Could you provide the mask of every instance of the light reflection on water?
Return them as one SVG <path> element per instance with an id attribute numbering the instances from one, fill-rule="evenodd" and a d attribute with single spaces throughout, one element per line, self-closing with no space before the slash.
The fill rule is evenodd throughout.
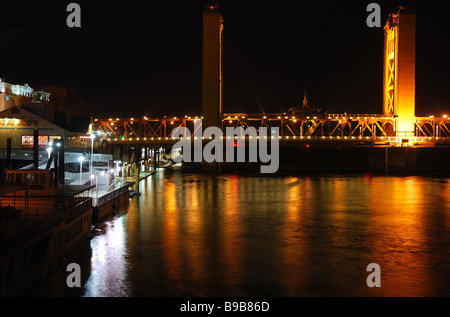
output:
<path id="1" fill-rule="evenodd" d="M 413 176 L 409 177 L 373 177 L 369 175 L 347 176 L 258 176 L 198 174 L 183 173 L 179 167 L 161 170 L 141 183 L 142 196 L 131 199 L 127 214 L 105 223 L 104 233 L 92 239 L 91 274 L 85 286 L 84 296 L 440 296 L 450 296 L 450 274 L 447 269 L 450 265 L 450 191 L 449 180 Z M 374 262 L 381 266 L 381 288 L 368 288 L 366 284 L 366 266 Z"/>

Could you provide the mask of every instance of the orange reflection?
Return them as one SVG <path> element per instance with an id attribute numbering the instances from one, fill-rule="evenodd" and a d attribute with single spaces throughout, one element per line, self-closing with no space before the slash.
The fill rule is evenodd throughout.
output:
<path id="1" fill-rule="evenodd" d="M 242 273 L 242 257 L 241 253 L 242 245 L 240 237 L 241 233 L 241 218 L 239 212 L 242 212 L 240 205 L 239 178 L 234 175 L 227 180 L 222 182 L 223 186 L 222 190 L 224 198 L 222 210 L 223 214 L 223 223 L 221 226 L 220 238 L 222 253 L 222 260 L 225 272 L 223 278 L 231 288 L 229 293 L 234 294 L 236 285 L 240 283 L 243 278 Z"/>
<path id="2" fill-rule="evenodd" d="M 164 181 L 164 198 L 163 202 L 165 206 L 163 210 L 162 239 L 163 245 L 162 249 L 167 263 L 166 268 L 169 279 L 176 281 L 183 279 L 182 272 L 182 261 L 180 251 L 180 239 L 184 239 L 180 235 L 178 220 L 179 220 L 178 209 L 176 203 L 176 189 L 174 184 L 170 181 Z M 175 293 L 182 292 L 182 290 L 178 289 L 178 283 L 174 283 Z"/>
<path id="3" fill-rule="evenodd" d="M 429 283 L 423 283 L 429 280 L 427 264 L 429 260 L 427 249 L 426 234 L 423 221 L 426 211 L 424 207 L 426 199 L 425 194 L 426 186 L 418 179 L 414 177 L 403 178 L 395 177 L 377 177 L 372 183 L 370 200 L 368 206 L 371 210 L 368 225 L 368 233 L 373 240 L 367 260 L 368 263 L 377 263 L 381 266 L 382 278 L 382 288 L 371 290 L 375 295 L 392 296 L 429 296 L 432 291 Z"/>
<path id="4" fill-rule="evenodd" d="M 281 277 L 285 286 L 288 296 L 296 296 L 298 289 L 306 283 L 303 269 L 307 256 L 305 248 L 305 238 L 304 233 L 298 229 L 305 225 L 301 222 L 305 219 L 305 214 L 308 213 L 307 206 L 303 201 L 303 193 L 302 189 L 305 184 L 305 179 L 300 180 L 299 178 L 293 177 L 286 180 L 288 186 L 286 192 L 285 204 L 286 210 L 286 214 L 284 220 L 282 235 L 283 252 L 281 254 L 285 269 Z"/>
<path id="5" fill-rule="evenodd" d="M 189 273 L 189 279 L 193 279 L 195 281 L 202 281 L 205 274 L 205 263 L 207 263 L 205 256 L 205 250 L 208 247 L 204 245 L 205 239 L 204 227 L 202 221 L 203 213 L 207 214 L 208 210 L 201 210 L 199 206 L 199 201 L 203 199 L 203 204 L 208 197 L 201 197 L 201 193 L 205 191 L 205 189 L 199 190 L 199 183 L 191 183 L 190 185 L 185 187 L 186 194 L 183 209 L 185 220 L 183 227 L 185 232 L 182 244 L 186 251 L 186 268 Z M 199 289 L 200 293 L 199 296 L 204 296 L 207 289 Z"/>

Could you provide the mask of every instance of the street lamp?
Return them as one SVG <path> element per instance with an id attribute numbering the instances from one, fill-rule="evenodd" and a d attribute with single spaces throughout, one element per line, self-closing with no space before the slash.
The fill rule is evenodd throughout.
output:
<path id="1" fill-rule="evenodd" d="M 79 156 L 78 159 L 78 160 L 80 163 L 80 184 L 81 186 L 82 178 L 82 164 L 84 160 L 84 157 L 83 156 Z"/>
<path id="2" fill-rule="evenodd" d="M 90 137 L 91 139 L 91 151 L 90 162 L 89 171 L 92 176 L 93 164 L 93 147 L 95 136 L 95 135 L 93 132 Z M 92 182 L 91 180 L 91 184 L 92 186 Z"/>

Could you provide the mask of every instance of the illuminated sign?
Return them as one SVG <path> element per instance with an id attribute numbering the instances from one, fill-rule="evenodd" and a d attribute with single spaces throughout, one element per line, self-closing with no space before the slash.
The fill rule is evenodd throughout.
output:
<path id="1" fill-rule="evenodd" d="M 15 119 L 1 118 L 0 121 L 0 127 L 37 127 L 38 125 L 38 121 L 36 120 L 29 120 Z"/>

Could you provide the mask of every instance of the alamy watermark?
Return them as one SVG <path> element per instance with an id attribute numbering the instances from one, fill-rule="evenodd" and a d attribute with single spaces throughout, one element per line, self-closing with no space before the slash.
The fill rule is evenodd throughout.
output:
<path id="1" fill-rule="evenodd" d="M 202 120 L 196 120 L 194 123 L 194 131 L 193 135 L 187 127 L 179 127 L 171 132 L 171 139 L 181 139 L 173 145 L 171 152 L 173 159 L 176 163 L 183 162 L 218 162 L 235 162 L 235 148 L 237 153 L 236 162 L 247 162 L 246 157 L 246 147 L 248 150 L 248 162 L 260 162 L 269 164 L 260 166 L 260 173 L 275 173 L 279 167 L 279 128 L 275 127 L 270 129 L 266 127 L 259 127 L 258 130 L 253 127 L 244 128 L 241 126 L 235 128 L 227 127 L 225 135 L 219 127 L 209 127 L 202 131 Z M 172 155 L 181 148 L 183 153 L 179 156 Z M 209 141 L 203 146 L 203 140 Z M 248 142 L 248 147 L 245 146 L 245 142 Z"/>

